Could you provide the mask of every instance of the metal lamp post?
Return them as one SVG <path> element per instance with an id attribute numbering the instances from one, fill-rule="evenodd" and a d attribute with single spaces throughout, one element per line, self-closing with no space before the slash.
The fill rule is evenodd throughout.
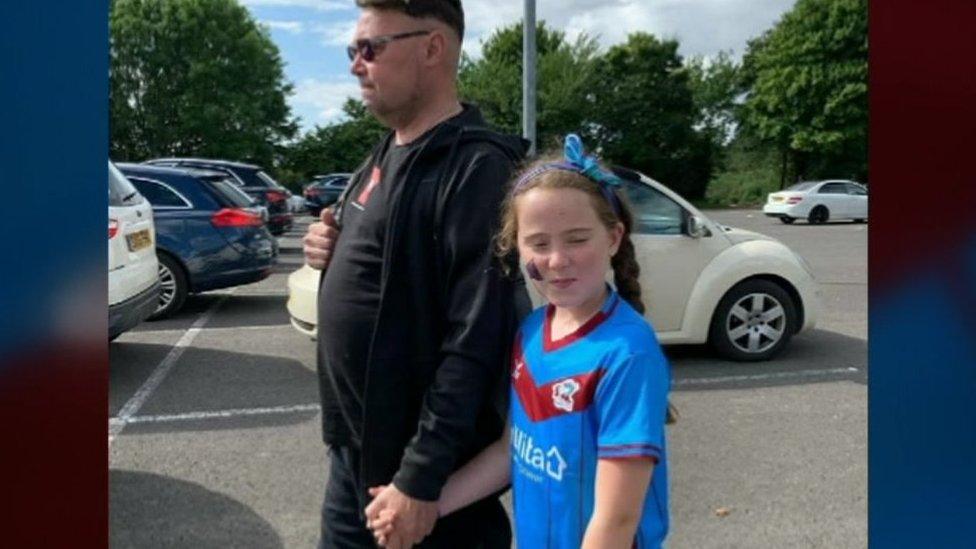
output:
<path id="1" fill-rule="evenodd" d="M 534 156 L 536 151 L 536 25 L 535 0 L 525 0 L 523 31 L 523 114 L 522 119 L 523 137 L 530 142 L 529 157 Z"/>

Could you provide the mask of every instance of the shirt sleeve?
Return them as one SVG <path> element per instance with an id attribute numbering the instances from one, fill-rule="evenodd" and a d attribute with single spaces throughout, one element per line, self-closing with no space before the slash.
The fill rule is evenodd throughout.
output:
<path id="1" fill-rule="evenodd" d="M 670 383 L 670 367 L 658 346 L 654 351 L 635 353 L 607 370 L 597 389 L 596 402 L 598 416 L 597 453 L 598 459 L 649 457 L 658 463 L 664 454 L 664 427 Z"/>

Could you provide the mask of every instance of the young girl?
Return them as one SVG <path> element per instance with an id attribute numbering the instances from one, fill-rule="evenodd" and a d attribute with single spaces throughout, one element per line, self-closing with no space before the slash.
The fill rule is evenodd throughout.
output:
<path id="1" fill-rule="evenodd" d="M 564 161 L 538 163 L 522 173 L 505 205 L 498 242 L 499 254 L 505 256 L 516 248 L 533 282 L 549 304 L 526 317 L 515 340 L 511 378 L 510 422 L 504 436 L 455 473 L 443 488 L 438 508 L 442 517 L 512 483 L 516 540 L 519 548 L 601 548 L 660 547 L 668 530 L 667 462 L 664 429 L 670 381 L 670 369 L 652 330 L 644 319 L 634 249 L 630 238 L 631 214 L 615 189 L 622 182 L 584 154 L 578 136 L 567 136 Z M 370 524 L 381 544 L 396 530 L 396 515 L 382 511 Z M 613 268 L 616 292 L 605 281 L 605 274 Z"/>

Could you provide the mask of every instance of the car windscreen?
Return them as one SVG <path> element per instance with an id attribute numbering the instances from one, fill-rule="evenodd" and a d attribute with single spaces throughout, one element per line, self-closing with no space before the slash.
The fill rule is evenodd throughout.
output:
<path id="1" fill-rule="evenodd" d="M 818 184 L 818 182 L 802 182 L 793 185 L 784 190 L 793 191 L 804 191 L 808 190 Z"/>
<path id="2" fill-rule="evenodd" d="M 285 188 L 276 181 L 269 175 L 262 171 L 258 171 L 256 174 L 258 178 L 265 182 L 266 186 L 273 188 L 280 189 L 284 190 Z"/>
<path id="3" fill-rule="evenodd" d="M 249 207 L 254 205 L 254 201 L 245 193 L 229 180 L 223 177 L 204 178 L 205 183 L 212 192 L 216 195 L 218 199 L 224 206 L 237 207 Z"/>
<path id="4" fill-rule="evenodd" d="M 267 188 L 271 187 L 273 188 L 271 184 L 257 175 L 260 172 L 250 169 L 234 169 L 234 172 L 239 179 L 243 182 L 245 187 L 256 187 Z"/>

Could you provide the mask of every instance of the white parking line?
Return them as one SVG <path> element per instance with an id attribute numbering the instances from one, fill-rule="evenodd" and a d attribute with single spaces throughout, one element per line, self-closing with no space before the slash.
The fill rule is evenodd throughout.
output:
<path id="1" fill-rule="evenodd" d="M 135 424 L 178 422 L 233 418 L 237 417 L 287 414 L 305 412 L 319 412 L 321 407 L 317 404 L 302 404 L 300 405 L 190 412 L 178 414 L 169 414 L 146 416 L 140 416 L 130 415 L 124 418 L 120 415 L 109 419 L 110 426 L 118 426 L 119 432 L 124 425 Z M 752 375 L 726 376 L 679 380 L 672 383 L 676 387 L 684 386 L 707 385 L 739 381 L 759 381 L 775 379 L 783 379 L 842 374 L 848 375 L 860 371 L 857 367 L 841 368 Z"/>
<path id="2" fill-rule="evenodd" d="M 220 298 L 201 316 L 197 319 L 164 358 L 149 377 L 121 409 L 115 421 L 109 421 L 109 447 L 129 421 L 139 410 L 161 383 L 177 361 L 217 310 L 233 292 L 228 293 Z"/>
<path id="3" fill-rule="evenodd" d="M 239 289 L 232 292 L 218 290 L 209 293 L 209 295 L 221 296 L 222 295 L 248 296 L 265 297 L 286 297 L 289 295 L 287 289 L 283 290 L 267 289 Z"/>
<path id="4" fill-rule="evenodd" d="M 671 382 L 673 387 L 691 386 L 700 385 L 709 385 L 732 382 L 747 381 L 760 381 L 812 377 L 817 377 L 826 375 L 847 374 L 847 375 L 858 372 L 858 368 L 850 367 L 845 368 L 840 368 L 820 370 L 811 370 L 792 372 L 784 372 L 764 374 L 714 377 L 684 379 Z"/>
<path id="5" fill-rule="evenodd" d="M 248 326 L 228 326 L 224 327 L 220 326 L 201 327 L 199 331 L 209 333 L 218 333 L 224 331 L 252 331 L 287 327 L 291 328 L 293 326 L 289 323 L 282 323 L 278 324 L 271 324 Z M 162 334 L 183 333 L 184 329 L 165 329 L 151 330 L 142 330 L 131 333 L 136 334 Z"/>
<path id="6" fill-rule="evenodd" d="M 317 404 L 271 407 L 244 409 L 235 409 L 212 411 L 192 412 L 180 414 L 157 415 L 151 416 L 134 416 L 129 418 L 127 422 L 129 424 L 174 422 L 213 419 L 221 419 L 245 416 L 270 415 L 304 412 L 318 412 L 321 406 Z"/>

